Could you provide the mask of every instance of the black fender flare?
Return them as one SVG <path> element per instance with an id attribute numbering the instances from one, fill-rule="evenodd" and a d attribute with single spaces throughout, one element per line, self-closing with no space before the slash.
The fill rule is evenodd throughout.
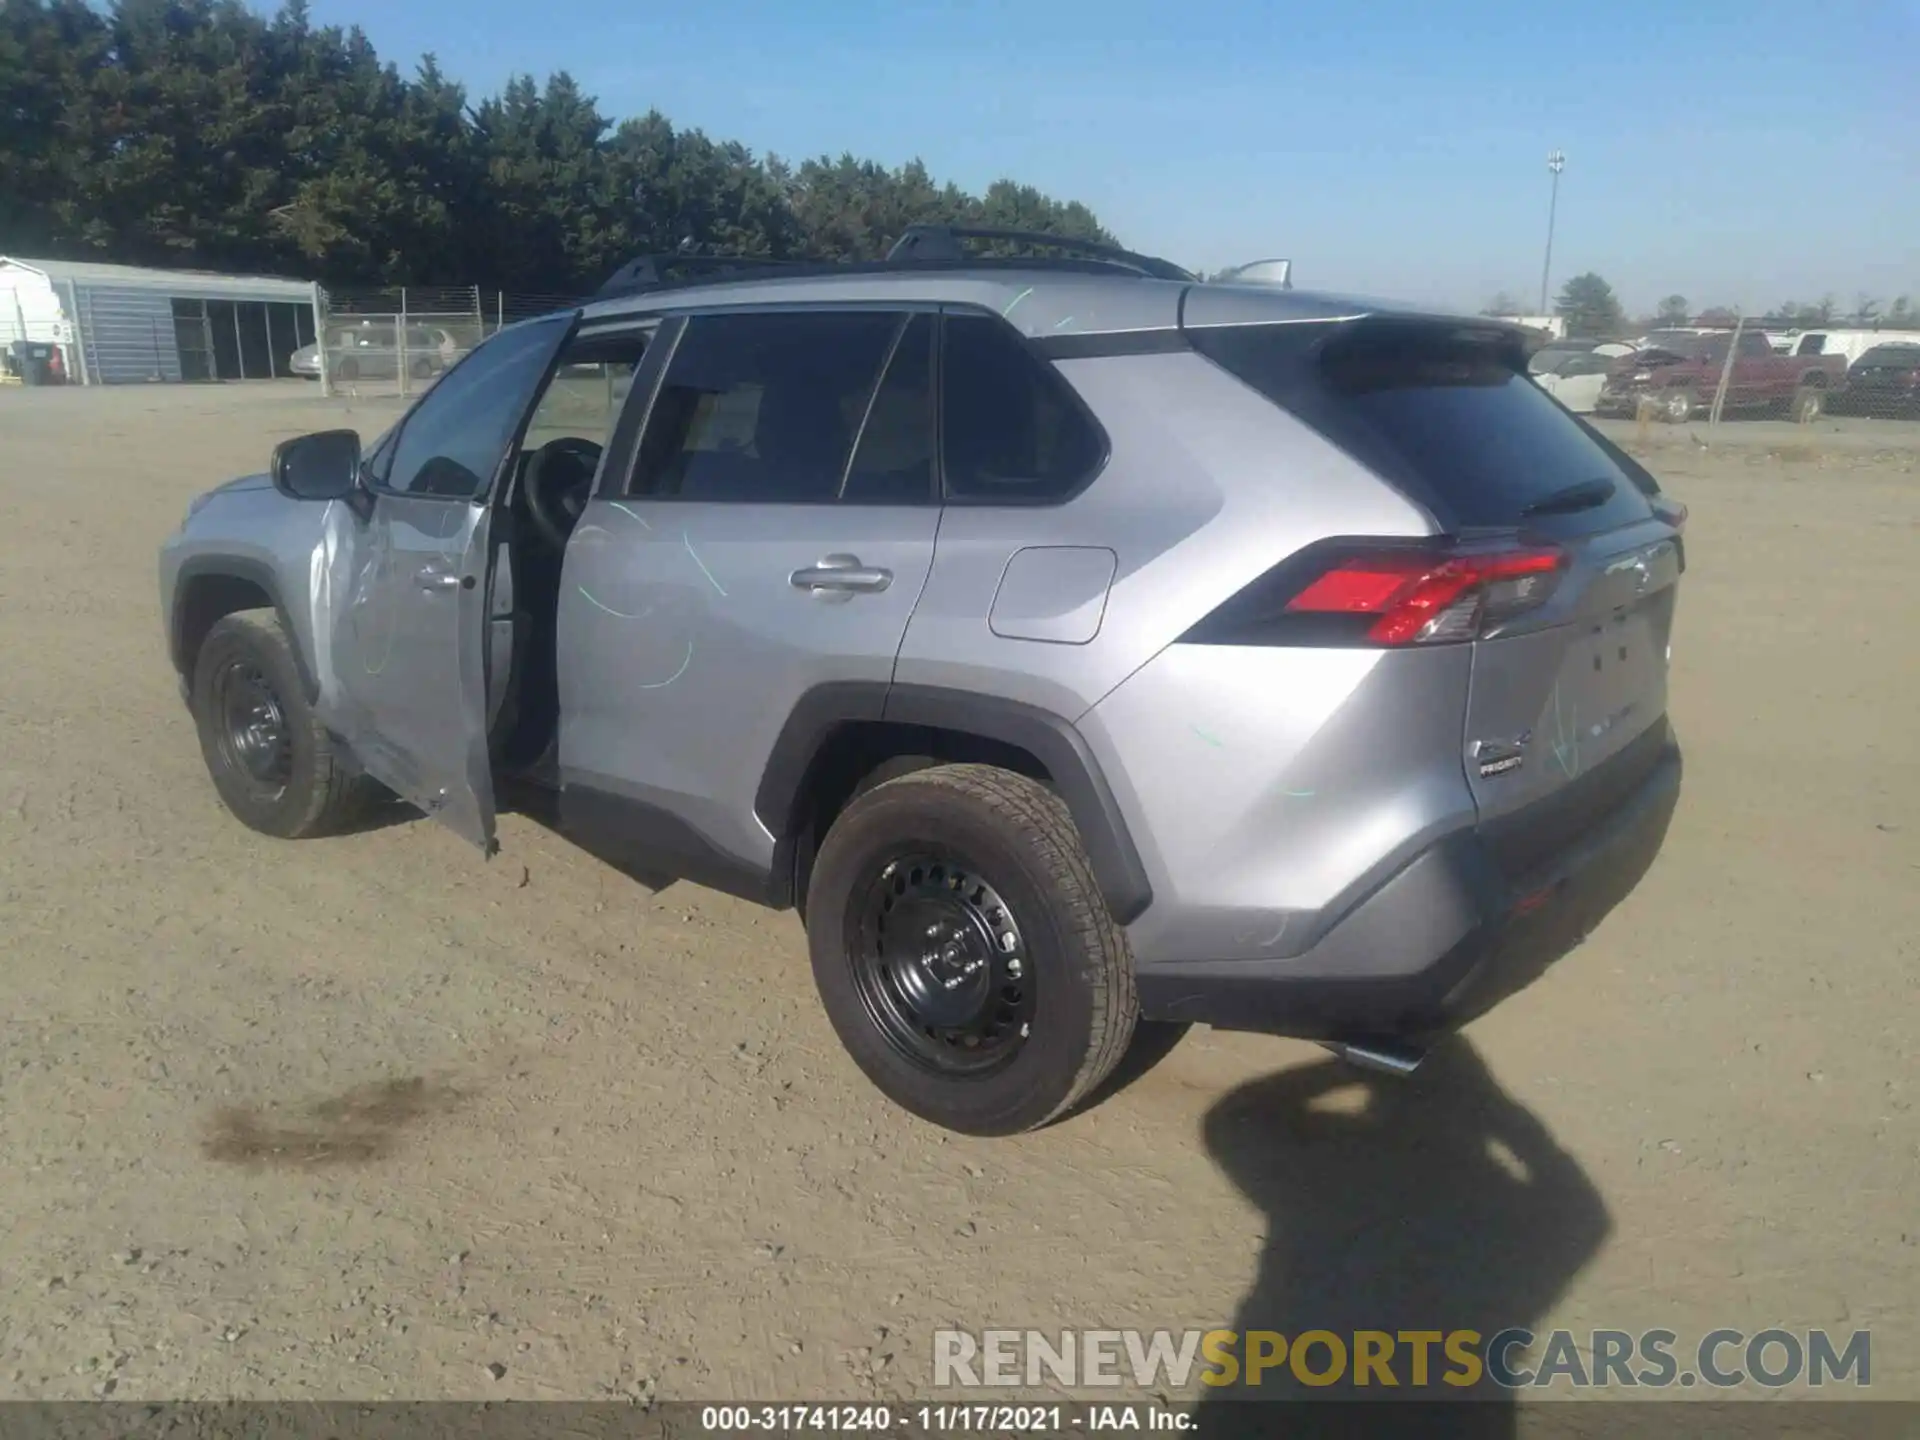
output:
<path id="1" fill-rule="evenodd" d="M 1126 925 L 1143 913 L 1152 901 L 1151 883 L 1115 796 L 1082 734 L 1069 722 L 1040 708 L 1004 698 L 935 686 L 873 682 L 836 682 L 818 686 L 803 695 L 790 713 L 770 753 L 755 796 L 755 813 L 783 848 L 791 845 L 802 820 L 804 793 L 814 759 L 836 729 L 849 722 L 897 723 L 991 740 L 1029 753 L 1045 768 L 1078 829 L 1109 912 L 1117 924 Z"/>
<path id="2" fill-rule="evenodd" d="M 211 578 L 240 580 L 255 586 L 266 594 L 285 632 L 309 704 L 317 702 L 321 691 L 309 657 L 301 644 L 301 632 L 293 625 L 273 570 L 263 562 L 245 557 L 199 556 L 184 561 L 176 575 L 168 631 L 170 654 L 175 670 L 191 681 L 191 674 L 186 662 L 187 598 L 196 580 Z"/>

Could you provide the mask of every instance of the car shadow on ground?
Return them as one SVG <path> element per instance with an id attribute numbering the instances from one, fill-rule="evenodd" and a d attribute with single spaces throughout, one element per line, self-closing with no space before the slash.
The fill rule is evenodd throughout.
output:
<path id="1" fill-rule="evenodd" d="M 352 818 L 337 828 L 327 832 L 327 838 L 342 838 L 362 836 L 398 826 L 409 825 L 428 818 L 425 812 L 409 802 L 389 794 L 381 793 Z"/>
<path id="2" fill-rule="evenodd" d="M 1484 1379 L 1469 1388 L 1436 1382 L 1460 1368 L 1432 1345 L 1427 1390 L 1414 1394 L 1412 1350 L 1398 1332 L 1476 1330 L 1485 1339 L 1511 1326 L 1533 1328 L 1605 1240 L 1611 1225 L 1599 1190 L 1540 1121 L 1501 1089 L 1470 1042 L 1456 1036 L 1440 1045 L 1411 1080 L 1369 1074 L 1332 1060 L 1296 1067 L 1246 1084 L 1217 1102 L 1203 1123 L 1209 1153 L 1266 1219 L 1267 1238 L 1257 1274 L 1233 1321 L 1245 1360 L 1248 1331 L 1331 1332 L 1351 1351 L 1355 1331 L 1380 1331 L 1396 1337 L 1389 1361 L 1400 1388 L 1353 1387 L 1351 1359 L 1336 1385 L 1303 1385 L 1286 1362 L 1265 1371 L 1256 1387 L 1244 1376 L 1204 1398 L 1196 1432 L 1204 1435 L 1367 1434 L 1388 1418 L 1364 1404 L 1318 1404 L 1309 1412 L 1276 1412 L 1264 1401 L 1462 1400 L 1416 1422 L 1421 1434 L 1499 1436 L 1517 1434 L 1512 1396 Z M 1306 1354 L 1308 1375 L 1325 1374 L 1331 1362 L 1328 1347 L 1315 1343 Z"/>

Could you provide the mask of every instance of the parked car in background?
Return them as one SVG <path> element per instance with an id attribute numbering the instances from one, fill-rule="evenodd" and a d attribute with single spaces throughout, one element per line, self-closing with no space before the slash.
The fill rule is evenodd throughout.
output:
<path id="1" fill-rule="evenodd" d="M 1783 338 L 1787 343 L 1787 352 L 1797 357 L 1814 356 L 1840 357 L 1844 367 L 1849 367 L 1875 348 L 1891 344 L 1920 344 L 1920 331 L 1904 331 L 1838 328 L 1789 332 Z"/>
<path id="2" fill-rule="evenodd" d="M 1920 417 L 1920 341 L 1905 341 L 1874 346 L 1850 364 L 1843 388 L 1835 395 L 1833 408 L 1847 413 L 1902 418 Z"/>
<path id="3" fill-rule="evenodd" d="M 327 333 L 327 371 L 336 381 L 391 380 L 400 376 L 403 362 L 397 327 L 378 323 L 337 327 Z M 405 373 L 417 379 L 429 378 L 447 369 L 459 355 L 461 347 L 445 329 L 428 326 L 408 326 L 405 332 Z M 296 376 L 319 379 L 321 372 L 318 345 L 310 344 L 295 351 L 289 359 L 289 368 Z"/>
<path id="4" fill-rule="evenodd" d="M 1635 416 L 1643 402 L 1651 402 L 1656 417 L 1675 424 L 1711 408 L 1724 372 L 1728 381 L 1724 407 L 1728 411 L 1775 411 L 1806 423 L 1822 412 L 1828 394 L 1845 378 L 1845 359 L 1837 355 L 1789 356 L 1776 353 L 1762 332 L 1746 331 L 1739 333 L 1730 371 L 1726 365 L 1729 346 L 1735 343 L 1734 332 L 1703 333 L 1685 330 L 1653 331 L 1635 353 L 1615 361 L 1598 398 L 1595 414 Z"/>
<path id="5" fill-rule="evenodd" d="M 1543 347 L 1529 358 L 1529 371 L 1536 384 L 1575 413 L 1590 413 L 1594 411 L 1607 376 L 1619 354 L 1602 351 L 1627 353 L 1625 345 L 1555 345 Z"/>

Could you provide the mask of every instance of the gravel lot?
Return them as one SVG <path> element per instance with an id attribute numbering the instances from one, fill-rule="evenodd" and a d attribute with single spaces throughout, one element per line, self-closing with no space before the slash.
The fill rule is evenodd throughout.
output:
<path id="1" fill-rule="evenodd" d="M 684 884 L 651 894 L 515 816 L 492 863 L 425 821 L 299 846 L 254 837 L 218 807 L 165 659 L 153 554 L 195 490 L 262 464 L 274 440 L 334 422 L 381 429 L 393 402 L 325 402 L 300 386 L 0 392 L 0 986 L 0 1397 L 839 1397 L 926 1395 L 935 1326 L 1455 1326 L 1481 1317 L 1544 1328 L 1871 1327 L 1876 1395 L 1920 1398 L 1920 1135 L 1912 1057 L 1920 922 L 1920 436 L 1911 425 L 1728 425 L 1713 447 L 1660 430 L 1645 453 L 1693 514 L 1672 701 L 1690 769 L 1666 852 L 1642 887 L 1574 954 L 1407 1083 L 1363 1080 L 1304 1044 L 1198 1031 L 1133 1085 L 1047 1133 L 994 1143 L 948 1138 L 888 1108 L 844 1060 L 814 1000 L 798 922 Z"/>

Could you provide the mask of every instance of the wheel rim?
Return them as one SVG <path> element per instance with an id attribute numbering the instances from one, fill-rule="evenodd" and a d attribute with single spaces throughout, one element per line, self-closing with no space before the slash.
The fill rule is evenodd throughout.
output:
<path id="1" fill-rule="evenodd" d="M 1670 417 L 1676 421 L 1686 419 L 1690 409 L 1690 398 L 1682 392 L 1676 392 L 1670 396 L 1667 405 L 1667 410 Z"/>
<path id="2" fill-rule="evenodd" d="M 922 1068 L 944 1076 L 979 1076 L 1005 1067 L 1019 1053 L 1029 1035 L 1034 1012 L 1035 985 L 1027 942 L 1011 906 L 969 865 L 955 857 L 922 851 L 900 855 L 884 862 L 851 899 L 849 956 L 856 988 L 868 1018 L 893 1050 Z"/>
<path id="3" fill-rule="evenodd" d="M 292 775 L 292 739 L 279 698 L 261 668 L 248 660 L 234 660 L 225 665 L 216 676 L 215 689 L 219 747 L 227 766 L 264 794 L 277 795 L 284 791 Z"/>

